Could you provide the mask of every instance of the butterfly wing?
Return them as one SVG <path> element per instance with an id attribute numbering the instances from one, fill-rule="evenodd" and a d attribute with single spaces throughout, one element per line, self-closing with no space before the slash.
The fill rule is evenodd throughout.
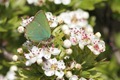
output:
<path id="1" fill-rule="evenodd" d="M 26 34 L 25 34 L 27 38 L 34 42 L 40 42 L 40 41 L 48 39 L 50 37 L 51 33 L 50 27 L 44 12 L 43 11 L 39 11 L 35 16 L 32 22 L 27 25 L 26 28 Z"/>
<path id="2" fill-rule="evenodd" d="M 35 16 L 35 19 L 34 20 L 39 23 L 42 25 L 40 26 L 43 26 L 46 31 L 46 32 L 50 37 L 51 33 L 51 32 L 49 24 L 45 14 L 42 10 L 41 10 L 37 12 Z"/>

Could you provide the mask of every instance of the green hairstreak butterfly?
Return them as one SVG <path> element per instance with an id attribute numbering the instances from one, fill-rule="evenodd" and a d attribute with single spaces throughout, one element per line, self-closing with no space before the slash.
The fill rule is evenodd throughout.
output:
<path id="1" fill-rule="evenodd" d="M 45 14 L 41 9 L 40 11 L 38 11 L 34 17 L 34 18 L 26 27 L 25 35 L 26 37 L 27 38 L 32 41 L 35 42 L 39 42 L 43 40 L 48 40 L 46 39 L 50 38 L 51 34 L 51 32 L 49 24 Z"/>

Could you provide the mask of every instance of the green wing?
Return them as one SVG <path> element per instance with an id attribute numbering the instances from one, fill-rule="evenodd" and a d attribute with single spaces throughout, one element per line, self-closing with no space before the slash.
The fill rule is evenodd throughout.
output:
<path id="1" fill-rule="evenodd" d="M 44 12 L 40 11 L 35 15 L 35 16 L 32 22 L 27 25 L 26 28 L 26 32 L 25 36 L 29 39 L 34 42 L 40 42 L 40 41 L 48 39 L 50 37 L 51 33 L 50 27 Z"/>
<path id="2" fill-rule="evenodd" d="M 46 31 L 46 33 L 48 33 L 50 37 L 51 33 L 51 32 L 49 24 L 45 14 L 42 10 L 41 10 L 37 12 L 35 16 L 35 19 L 34 20 L 39 23 L 41 24 L 42 27 L 43 25 L 42 29 L 43 27 Z"/>

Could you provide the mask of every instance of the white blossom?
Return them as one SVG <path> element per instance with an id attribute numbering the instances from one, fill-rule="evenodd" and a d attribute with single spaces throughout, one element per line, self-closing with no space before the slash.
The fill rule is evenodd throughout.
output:
<path id="1" fill-rule="evenodd" d="M 23 53 L 23 49 L 22 48 L 18 48 L 17 51 L 19 53 Z"/>
<path id="2" fill-rule="evenodd" d="M 18 70 L 17 66 L 13 65 L 10 67 L 10 71 L 17 71 Z"/>
<path id="3" fill-rule="evenodd" d="M 99 38 L 101 37 L 101 33 L 100 32 L 96 32 L 98 33 L 95 33 L 95 36 Z"/>
<path id="4" fill-rule="evenodd" d="M 71 71 L 67 71 L 65 75 L 66 75 L 67 78 L 70 78 L 72 76 L 72 72 Z"/>
<path id="5" fill-rule="evenodd" d="M 56 58 L 52 58 L 54 59 L 50 59 L 45 62 L 44 63 L 42 68 L 44 71 L 46 76 L 50 76 L 55 75 L 59 78 L 62 78 L 64 76 L 64 72 L 61 70 L 64 70 L 66 66 L 65 67 L 65 63 L 61 60 L 59 61 L 58 62 Z"/>
<path id="6" fill-rule="evenodd" d="M 60 4 L 63 3 L 61 4 L 66 5 L 70 4 L 71 0 L 54 0 L 54 3 L 56 4 Z"/>
<path id="7" fill-rule="evenodd" d="M 35 18 L 33 16 L 27 19 L 22 19 L 22 21 L 21 26 L 25 27 Z"/>
<path id="8" fill-rule="evenodd" d="M 32 4 L 36 5 L 41 6 L 45 3 L 46 0 L 27 0 L 28 4 Z"/>
<path id="9" fill-rule="evenodd" d="M 71 0 L 61 0 L 64 5 L 66 5 L 70 4 Z"/>
<path id="10" fill-rule="evenodd" d="M 15 71 L 17 71 L 17 66 L 14 66 L 14 65 L 10 67 L 10 70 L 9 70 L 4 78 L 4 80 L 13 80 L 17 79 Z"/>
<path id="11" fill-rule="evenodd" d="M 72 49 L 70 48 L 68 49 L 66 49 L 66 53 L 70 55 L 71 53 L 72 55 Z"/>
<path id="12" fill-rule="evenodd" d="M 58 55 L 60 52 L 61 51 L 57 48 L 52 47 L 48 48 L 39 48 L 35 46 L 33 46 L 29 51 L 29 53 L 25 54 L 24 53 L 26 60 L 27 58 L 26 65 L 29 66 L 34 63 L 37 62 L 39 64 L 41 64 L 43 62 L 42 58 L 44 57 L 46 59 L 50 59 L 51 57 L 51 55 Z"/>
<path id="13" fill-rule="evenodd" d="M 100 40 L 96 41 L 94 41 L 92 45 L 88 45 L 88 47 L 95 55 L 99 55 L 100 53 L 105 51 L 105 45 L 104 41 Z"/>
<path id="14" fill-rule="evenodd" d="M 51 48 L 49 48 L 52 55 L 58 55 L 60 52 L 61 51 L 57 48 L 49 47 Z"/>
<path id="15" fill-rule="evenodd" d="M 78 80 L 78 76 L 74 75 L 73 75 L 68 79 L 71 80 Z"/>
<path id="16" fill-rule="evenodd" d="M 56 27 L 58 25 L 58 21 L 56 16 L 53 16 L 51 12 L 47 12 L 46 15 L 47 18 L 50 26 L 52 28 Z"/>
<path id="17" fill-rule="evenodd" d="M 76 69 L 81 69 L 82 66 L 80 65 L 82 64 L 76 63 L 75 66 Z"/>
<path id="18" fill-rule="evenodd" d="M 82 77 L 78 80 L 88 80 Z"/>
<path id="19" fill-rule="evenodd" d="M 63 20 L 65 24 L 69 25 L 69 27 L 73 27 L 72 28 L 76 26 L 80 27 L 84 27 L 88 25 L 88 21 L 87 20 L 89 16 L 89 14 L 88 13 L 84 11 L 79 9 L 79 10 L 68 12 L 64 12 L 59 15 L 59 18 L 60 16 Z M 65 1 L 66 1 L 67 0 L 65 0 Z"/>
<path id="20" fill-rule="evenodd" d="M 62 3 L 61 0 L 54 0 L 54 3 L 57 4 L 61 4 Z"/>
<path id="21" fill-rule="evenodd" d="M 70 48 L 71 47 L 71 43 L 70 40 L 66 39 L 67 40 L 64 40 L 63 44 L 65 48 Z"/>
<path id="22" fill-rule="evenodd" d="M 17 30 L 18 30 L 19 33 L 23 33 L 24 31 L 24 27 L 23 26 L 19 26 Z"/>
<path id="23" fill-rule="evenodd" d="M 17 61 L 18 60 L 18 56 L 17 55 L 13 55 L 12 58 L 13 61 Z"/>

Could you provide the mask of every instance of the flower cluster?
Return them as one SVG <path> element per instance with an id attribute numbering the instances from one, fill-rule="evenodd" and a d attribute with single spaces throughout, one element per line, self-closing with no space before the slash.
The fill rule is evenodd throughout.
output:
<path id="1" fill-rule="evenodd" d="M 78 45 L 81 50 L 83 50 L 86 45 L 95 55 L 99 55 L 100 53 L 105 51 L 105 45 L 104 41 L 100 39 L 101 35 L 99 32 L 98 32 L 94 34 L 93 29 L 88 23 L 87 19 L 89 18 L 89 14 L 88 13 L 80 9 L 75 11 L 70 11 L 64 12 L 57 16 L 52 15 L 52 13 L 48 12 L 46 14 L 49 24 L 53 33 L 58 27 L 63 34 L 64 38 L 60 40 L 62 40 L 63 44 L 60 45 L 63 47 L 53 46 L 58 44 L 56 43 L 55 45 L 54 43 L 46 45 L 47 44 L 43 44 L 39 46 L 34 44 L 30 41 L 26 41 L 23 45 L 24 46 L 28 49 L 28 53 L 24 53 L 24 55 L 27 60 L 25 64 L 27 65 L 25 66 L 32 66 L 32 64 L 36 63 L 41 66 L 46 76 L 57 76 L 56 80 L 64 80 L 64 77 L 69 79 L 70 80 L 86 80 L 86 79 L 82 77 L 78 78 L 78 76 L 71 72 L 74 69 L 80 70 L 82 67 L 82 65 L 76 61 L 75 60 L 71 61 L 71 62 L 68 67 L 68 62 L 65 62 L 65 60 L 70 58 L 70 56 L 68 55 L 74 54 L 72 47 Z M 24 32 L 24 29 L 26 25 L 30 23 L 33 19 L 35 17 L 32 17 L 28 19 L 23 19 L 23 21 L 18 29 L 19 33 Z M 65 53 L 63 57 L 64 58 L 58 57 Z M 20 47 L 20 49 L 17 51 L 22 52 L 23 52 Z M 62 3 L 63 0 L 59 0 Z M 57 1 L 59 1 L 58 0 L 54 0 Z M 22 30 L 21 28 L 22 26 Z M 92 80 L 91 78 L 90 80 Z"/>
<path id="2" fill-rule="evenodd" d="M 17 71 L 17 66 L 13 66 L 15 65 L 11 66 L 9 71 L 7 72 L 6 76 L 0 75 L 0 80 L 13 80 L 17 79 L 15 71 Z"/>
<path id="3" fill-rule="evenodd" d="M 70 48 L 73 44 L 73 46 L 79 44 L 79 46 L 82 50 L 84 47 L 85 46 L 87 46 L 93 53 L 97 55 L 100 54 L 100 53 L 105 51 L 105 45 L 104 41 L 100 40 L 101 35 L 98 31 L 95 35 L 93 32 L 93 29 L 88 23 L 87 19 L 89 18 L 89 14 L 88 13 L 83 11 L 84 10 L 76 10 L 78 11 L 66 12 L 65 12 L 59 15 L 61 16 L 58 17 L 61 17 L 65 24 L 64 25 L 63 24 L 61 28 L 64 33 L 65 34 L 70 36 L 69 39 L 68 39 L 64 41 L 64 45 L 66 48 Z"/>
<path id="4" fill-rule="evenodd" d="M 44 4 L 46 0 L 27 0 L 28 4 L 33 4 L 37 6 L 41 6 L 44 5 Z"/>
<path id="5" fill-rule="evenodd" d="M 28 4 L 33 4 L 37 6 L 41 6 L 45 4 L 46 0 L 27 0 Z M 60 4 L 67 5 L 71 3 L 71 0 L 48 0 L 49 2 L 53 2 L 57 5 Z"/>
<path id="6" fill-rule="evenodd" d="M 22 21 L 21 26 L 18 27 L 18 31 L 19 33 L 23 33 L 24 31 L 24 29 L 34 18 L 35 17 L 31 17 L 27 19 L 22 19 Z"/>
<path id="7" fill-rule="evenodd" d="M 54 0 L 52 1 L 56 4 L 60 4 L 63 3 L 61 4 L 66 5 L 70 4 L 71 0 Z"/>
<path id="8" fill-rule="evenodd" d="M 36 46 L 31 46 L 31 43 L 28 41 L 26 41 L 23 45 L 29 49 L 29 51 L 28 49 L 29 53 L 24 54 L 26 59 L 27 59 L 26 64 L 26 66 L 29 66 L 35 63 L 36 61 L 38 65 L 39 63 L 39 65 L 42 64 L 42 69 L 46 72 L 44 73 L 48 76 L 52 76 L 55 75 L 61 78 L 62 78 L 64 74 L 63 70 L 65 69 L 65 62 L 64 64 L 63 60 L 56 61 L 58 60 L 55 58 L 55 56 L 56 56 L 60 54 L 61 50 L 57 48 L 53 47 L 55 46 L 50 47 L 46 47 L 44 46 L 40 48 L 39 48 Z M 54 57 L 53 59 L 52 56 L 54 56 Z M 62 76 L 61 74 L 62 72 Z"/>

